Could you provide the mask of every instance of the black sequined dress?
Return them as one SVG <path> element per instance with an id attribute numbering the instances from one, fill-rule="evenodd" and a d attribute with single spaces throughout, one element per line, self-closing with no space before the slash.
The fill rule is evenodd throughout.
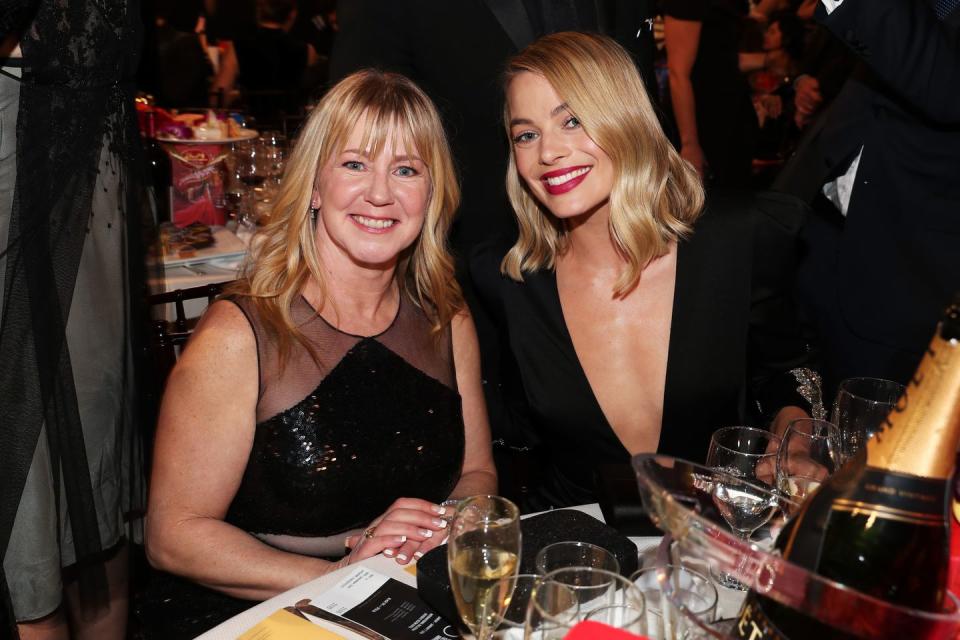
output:
<path id="1" fill-rule="evenodd" d="M 248 299 L 235 300 L 252 325 L 258 342 L 260 385 L 255 436 L 244 476 L 225 518 L 227 522 L 252 533 L 316 537 L 333 535 L 367 525 L 399 497 L 416 497 L 439 502 L 448 497 L 459 478 L 464 454 L 464 431 L 460 398 L 457 392 L 449 328 L 437 339 L 422 311 L 403 296 L 395 320 L 382 334 L 369 337 L 349 335 L 332 327 L 301 297 L 293 307 L 292 316 L 317 353 L 316 363 L 305 348 L 296 349 L 281 369 L 278 351 L 266 335 L 254 304 Z M 144 612 L 150 635 L 167 638 L 192 637 L 253 604 L 164 575 Z"/>

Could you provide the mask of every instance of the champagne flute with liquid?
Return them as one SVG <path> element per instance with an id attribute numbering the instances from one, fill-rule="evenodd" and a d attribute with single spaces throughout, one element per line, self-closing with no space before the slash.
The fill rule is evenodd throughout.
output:
<path id="1" fill-rule="evenodd" d="M 503 497 L 482 495 L 464 499 L 460 503 L 451 527 L 448 549 L 448 565 L 453 594 L 461 619 L 478 640 L 489 640 L 502 618 L 509 604 L 511 596 L 509 586 L 512 582 L 501 579 L 516 575 L 518 569 L 521 539 L 519 510 L 515 504 Z"/>

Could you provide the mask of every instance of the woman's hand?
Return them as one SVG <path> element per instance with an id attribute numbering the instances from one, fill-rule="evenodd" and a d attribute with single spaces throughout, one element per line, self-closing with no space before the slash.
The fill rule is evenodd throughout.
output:
<path id="1" fill-rule="evenodd" d="M 448 522 L 442 516 L 446 515 L 447 509 L 441 505 L 415 498 L 399 498 L 387 510 L 384 514 L 372 521 L 361 535 L 349 536 L 344 543 L 353 550 L 345 559 L 347 565 L 382 553 L 389 557 L 394 557 L 399 564 L 406 564 L 412 559 L 420 557 L 443 542 L 446 538 Z"/>

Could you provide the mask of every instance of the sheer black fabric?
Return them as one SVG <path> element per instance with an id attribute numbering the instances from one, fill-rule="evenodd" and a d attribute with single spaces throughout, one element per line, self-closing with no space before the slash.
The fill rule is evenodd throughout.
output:
<path id="1" fill-rule="evenodd" d="M 418 497 L 439 502 L 448 496 L 459 477 L 463 456 L 464 432 L 459 395 L 456 390 L 449 331 L 438 341 L 430 332 L 428 319 L 403 295 L 396 319 L 384 333 L 373 337 L 352 336 L 333 328 L 300 297 L 291 312 L 294 320 L 316 351 L 316 363 L 305 348 L 295 352 L 281 369 L 278 352 L 264 334 L 258 315 L 248 299 L 237 301 L 250 320 L 258 339 L 261 393 L 257 409 L 257 427 L 247 469 L 225 520 L 251 532 L 323 537 L 365 525 L 385 511 L 396 497 Z"/>
<path id="2" fill-rule="evenodd" d="M 248 298 L 233 299 L 249 319 L 257 339 L 260 370 L 260 387 L 254 440 L 245 472 L 225 520 L 252 533 L 316 537 L 329 536 L 367 525 L 400 497 L 416 497 L 436 502 L 446 499 L 460 477 L 464 454 L 464 429 L 460 398 L 456 385 L 449 327 L 439 338 L 431 334 L 429 320 L 403 295 L 395 320 L 382 334 L 366 338 L 343 333 L 326 322 L 302 297 L 291 308 L 292 318 L 316 352 L 316 361 L 304 347 L 296 348 L 282 368 L 277 348 L 266 334 L 254 303 Z M 240 600 L 165 573 L 157 575 L 136 608 L 150 638 L 191 638 L 251 606 L 252 602 Z"/>
<path id="3" fill-rule="evenodd" d="M 139 228 L 125 224 L 139 204 L 134 158 L 137 141 L 132 81 L 138 60 L 140 33 L 138 0 L 83 0 L 63 2 L 45 1 L 4 4 L 3 10 L 36 7 L 30 27 L 22 32 L 23 71 L 17 137 L 18 173 L 7 248 L 7 261 L 0 343 L 0 506 L 0 548 L 5 556 L 20 498 L 41 429 L 45 425 L 54 477 L 52 490 L 58 501 L 63 486 L 72 545 L 64 554 L 77 564 L 103 550 L 87 455 L 91 443 L 85 441 L 66 330 L 88 230 L 94 222 L 94 185 L 106 183 L 98 173 L 109 170 L 122 220 L 116 234 L 128 233 L 126 249 L 137 251 Z M 80 590 L 85 596 L 104 595 L 102 574 Z M 124 360 L 117 375 L 130 376 L 129 360 Z M 114 339 L 128 345 L 132 337 L 123 330 Z M 131 285 L 127 271 L 117 276 L 125 288 Z M 129 434 L 129 423 L 119 430 Z"/>

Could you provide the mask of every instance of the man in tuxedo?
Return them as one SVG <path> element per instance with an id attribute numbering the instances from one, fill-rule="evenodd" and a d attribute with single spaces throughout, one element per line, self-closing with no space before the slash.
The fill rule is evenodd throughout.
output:
<path id="1" fill-rule="evenodd" d="M 822 0 L 817 17 L 859 56 L 860 64 L 827 111 L 814 123 L 774 186 L 816 204 L 806 232 L 810 250 L 800 274 L 800 294 L 821 334 L 826 360 L 827 391 L 846 376 L 875 376 L 906 382 L 918 363 L 941 312 L 952 293 L 960 289 L 960 10 L 960 0 Z"/>
<path id="2" fill-rule="evenodd" d="M 458 277 L 474 316 L 481 345 L 488 407 L 495 438 L 511 439 L 497 388 L 500 384 L 498 372 L 510 372 L 510 367 L 500 365 L 495 331 L 480 307 L 473 302 L 466 264 L 471 249 L 480 242 L 497 237 L 515 237 L 517 230 L 515 217 L 505 194 L 505 179 L 509 149 L 502 119 L 503 93 L 500 80 L 507 59 L 544 34 L 568 30 L 596 31 L 613 37 L 632 54 L 654 99 L 656 95 L 653 62 L 655 51 L 652 26 L 656 0 L 408 0 L 348 0 L 338 3 L 338 31 L 331 60 L 331 83 L 363 67 L 376 67 L 401 73 L 416 81 L 435 101 L 445 121 L 462 186 L 462 201 L 450 236 L 457 260 Z M 497 462 L 503 479 L 506 470 Z"/>

